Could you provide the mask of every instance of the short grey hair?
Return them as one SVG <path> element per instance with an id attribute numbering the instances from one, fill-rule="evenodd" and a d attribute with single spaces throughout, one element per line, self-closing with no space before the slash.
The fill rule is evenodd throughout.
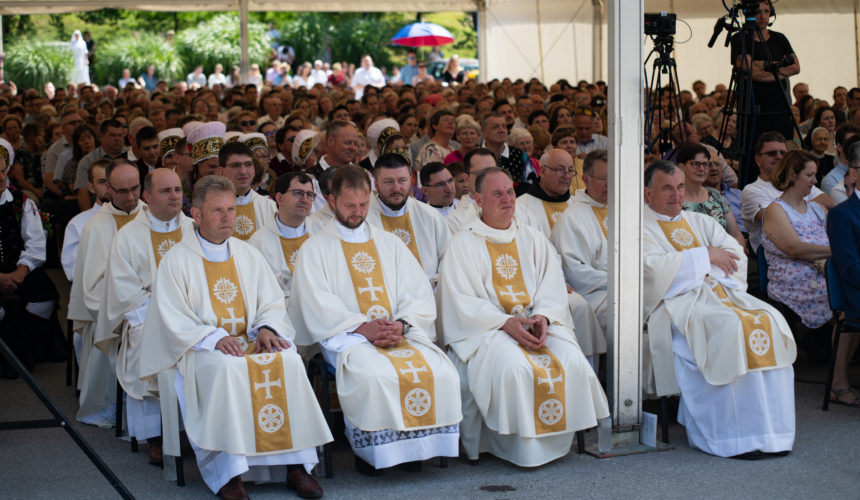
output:
<path id="1" fill-rule="evenodd" d="M 502 173 L 510 179 L 512 180 L 510 173 L 506 170 L 500 167 L 489 167 L 479 172 L 476 178 L 475 182 L 475 186 L 476 192 L 481 193 L 484 182 L 486 177 L 491 174 L 498 173 Z"/>
<path id="2" fill-rule="evenodd" d="M 669 175 L 674 175 L 676 169 L 680 170 L 675 163 L 667 160 L 655 160 L 649 164 L 645 171 L 644 178 L 644 185 L 649 188 L 651 188 L 653 184 L 653 178 L 657 171 L 663 172 Z"/>
<path id="3" fill-rule="evenodd" d="M 583 167 L 583 173 L 590 176 L 593 174 L 595 162 L 600 161 L 608 163 L 608 154 L 606 150 L 600 149 L 589 152 L 584 160 Z"/>
<path id="4" fill-rule="evenodd" d="M 517 147 L 516 145 L 521 139 L 527 138 L 533 141 L 532 135 L 527 129 L 519 127 L 512 128 L 506 141 L 508 146 Z"/>
<path id="5" fill-rule="evenodd" d="M 210 175 L 202 178 L 195 182 L 192 198 L 192 207 L 201 208 L 210 192 L 229 192 L 235 195 L 236 191 L 235 186 L 230 180 L 225 177 L 217 175 Z"/>

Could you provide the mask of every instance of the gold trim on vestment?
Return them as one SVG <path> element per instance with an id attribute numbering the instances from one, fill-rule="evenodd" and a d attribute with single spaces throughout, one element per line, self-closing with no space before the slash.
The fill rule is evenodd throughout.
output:
<path id="1" fill-rule="evenodd" d="M 206 277 L 209 296 L 211 305 L 217 319 L 217 326 L 227 331 L 230 335 L 238 338 L 243 348 L 245 353 L 255 353 L 257 344 L 248 341 L 246 333 L 247 329 L 246 308 L 233 257 L 226 261 L 222 262 L 213 262 L 203 259 L 204 270 Z"/>
<path id="2" fill-rule="evenodd" d="M 776 363 L 774 348 L 774 339 L 772 326 L 770 318 L 765 310 L 754 310 L 750 311 L 740 308 L 731 301 L 721 284 L 713 278 L 708 278 L 707 283 L 723 305 L 734 311 L 741 322 L 743 328 L 747 367 L 751 370 L 764 368 L 775 367 Z"/>
<path id="3" fill-rule="evenodd" d="M 232 236 L 244 241 L 249 239 L 257 229 L 256 222 L 256 217 L 254 209 L 254 203 L 251 202 L 246 205 L 236 205 L 236 217 Z"/>
<path id="4" fill-rule="evenodd" d="M 601 207 L 591 206 L 592 211 L 597 221 L 599 226 L 603 233 L 604 237 L 608 239 L 608 207 Z"/>
<path id="5" fill-rule="evenodd" d="M 152 230 L 150 232 L 153 253 L 156 263 L 156 269 L 160 264 L 160 262 L 164 254 L 174 246 L 182 237 L 182 231 L 180 227 L 172 231 L 164 233 L 160 233 Z"/>
<path id="6" fill-rule="evenodd" d="M 401 401 L 401 411 L 405 427 L 409 428 L 434 426 L 436 422 L 435 403 L 435 382 L 433 372 L 420 351 L 404 338 L 395 346 L 387 348 L 376 347 L 377 351 L 385 355 L 391 363 L 397 374 Z"/>
<path id="7" fill-rule="evenodd" d="M 400 216 L 390 216 L 380 213 L 382 225 L 385 231 L 393 234 L 403 241 L 417 260 L 420 266 L 421 261 L 417 244 L 416 235 L 409 211 Z"/>
<path id="8" fill-rule="evenodd" d="M 294 238 L 286 238 L 282 236 L 279 236 L 281 246 L 284 259 L 291 274 L 294 274 L 294 267 L 298 252 L 303 243 L 308 240 L 310 235 L 306 232 L 304 235 Z"/>
<path id="9" fill-rule="evenodd" d="M 137 214 L 112 214 L 114 219 L 117 231 L 118 231 L 137 216 Z"/>
<path id="10" fill-rule="evenodd" d="M 384 278 L 378 253 L 374 243 L 372 239 L 364 243 L 352 243 L 341 241 L 356 299 L 361 313 L 366 315 L 367 321 L 378 319 L 391 319 L 391 307 L 389 297 L 385 287 Z"/>
<path id="11" fill-rule="evenodd" d="M 679 221 L 668 221 L 656 220 L 669 243 L 679 252 L 702 246 L 688 222 L 682 217 Z"/>
<path id="12" fill-rule="evenodd" d="M 563 213 L 569 206 L 567 202 L 550 202 L 543 200 L 541 200 L 551 231 Z"/>
<path id="13" fill-rule="evenodd" d="M 534 418 L 536 434 L 542 434 L 566 431 L 565 404 L 565 374 L 562 364 L 545 345 L 536 351 L 528 350 L 521 346 L 520 348 L 533 369 L 534 387 Z"/>
<path id="14" fill-rule="evenodd" d="M 486 242 L 492 268 L 492 283 L 499 302 L 507 313 L 516 316 L 528 317 L 525 308 L 530 304 L 531 298 L 526 288 L 521 269 L 516 241 L 515 239 L 508 243 L 496 243 Z"/>
<path id="15" fill-rule="evenodd" d="M 281 352 L 245 354 L 251 393 L 251 402 L 254 421 L 254 434 L 256 451 L 261 453 L 293 449 L 284 374 L 284 363 Z"/>

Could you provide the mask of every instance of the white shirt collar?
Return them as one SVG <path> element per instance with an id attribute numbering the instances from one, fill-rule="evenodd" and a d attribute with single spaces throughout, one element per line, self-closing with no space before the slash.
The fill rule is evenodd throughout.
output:
<path id="1" fill-rule="evenodd" d="M 403 215 L 407 212 L 408 208 L 408 198 L 406 203 L 404 203 L 403 207 L 396 211 L 391 208 L 384 203 L 381 199 L 377 197 L 378 202 L 384 215 L 391 217 L 398 217 Z"/>
<path id="2" fill-rule="evenodd" d="M 507 143 L 505 143 L 502 152 L 500 156 L 506 158 L 508 158 L 510 151 L 509 147 Z M 480 146 L 486 148 L 486 140 L 484 140 Z"/>
<path id="3" fill-rule="evenodd" d="M 334 221 L 336 227 L 341 238 L 349 243 L 364 243 L 370 240 L 369 230 L 366 221 L 362 223 L 357 229 L 351 229 L 344 226 L 335 218 Z"/>
<path id="4" fill-rule="evenodd" d="M 323 171 L 325 171 L 332 167 L 326 162 L 327 155 L 325 155 L 319 159 L 319 164 Z"/>
<path id="5" fill-rule="evenodd" d="M 676 222 L 681 220 L 682 218 L 683 212 L 677 216 L 673 217 L 667 216 L 659 213 L 651 209 L 657 219 L 662 221 L 671 222 Z"/>
<path id="6" fill-rule="evenodd" d="M 211 243 L 200 235 L 199 230 L 197 230 L 196 234 L 204 256 L 208 260 L 212 262 L 222 262 L 227 261 L 230 257 L 230 251 L 228 243 L 229 238 L 220 244 Z"/>
<path id="7" fill-rule="evenodd" d="M 251 189 L 246 194 L 241 196 L 237 196 L 237 205 L 243 206 L 248 204 L 251 203 L 254 191 L 255 190 Z"/>
<path id="8" fill-rule="evenodd" d="M 0 205 L 4 204 L 13 200 L 13 197 L 10 191 L 7 187 L 0 196 Z"/>
<path id="9" fill-rule="evenodd" d="M 291 239 L 300 237 L 307 233 L 305 223 L 304 220 L 299 226 L 295 227 L 291 227 L 284 224 L 280 221 L 278 216 L 279 215 L 275 214 L 276 225 L 278 229 L 279 233 L 282 237 Z"/>
<path id="10" fill-rule="evenodd" d="M 161 233 L 165 233 L 173 231 L 178 228 L 178 222 L 179 216 L 167 221 L 163 221 L 157 218 L 153 215 L 151 211 L 147 211 L 147 215 L 149 219 L 152 229 L 156 232 Z"/>

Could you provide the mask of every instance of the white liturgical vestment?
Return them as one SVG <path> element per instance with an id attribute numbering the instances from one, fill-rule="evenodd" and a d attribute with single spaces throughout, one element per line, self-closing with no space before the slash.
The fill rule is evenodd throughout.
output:
<path id="1" fill-rule="evenodd" d="M 253 235 L 248 242 L 263 254 L 280 287 L 285 299 L 288 300 L 290 292 L 293 271 L 300 247 L 311 235 L 307 228 L 307 223 L 303 223 L 294 228 L 285 225 L 279 221 L 276 212 L 271 216 L 273 222 L 267 224 Z"/>
<path id="2" fill-rule="evenodd" d="M 283 296 L 261 254 L 251 246 L 232 237 L 219 245 L 208 242 L 195 232 L 185 236 L 161 261 L 144 327 L 140 374 L 146 379 L 174 366 L 177 370 L 176 387 L 186 431 L 195 451 L 204 480 L 214 493 L 233 477 L 248 471 L 249 467 L 297 464 L 308 466 L 317 462 L 315 447 L 333 440 L 307 378 L 303 364 L 292 343 L 294 331 L 285 310 Z M 264 326 L 291 342 L 290 348 L 279 352 L 253 354 L 253 343 L 243 358 L 227 355 L 214 349 L 219 339 L 236 334 L 243 346 L 256 340 L 259 328 Z M 242 477 L 247 480 L 283 480 L 284 475 L 251 469 L 251 474 Z"/>
<path id="3" fill-rule="evenodd" d="M 795 427 L 793 370 L 796 348 L 790 329 L 783 317 L 770 305 L 745 293 L 746 260 L 740 246 L 715 220 L 706 215 L 685 211 L 673 218 L 659 214 L 647 206 L 644 210 L 643 239 L 644 288 L 643 316 L 648 318 L 649 342 L 653 368 L 656 394 L 663 395 L 680 392 L 679 422 L 685 425 L 691 445 L 714 455 L 732 456 L 753 451 L 776 452 L 791 450 Z M 737 272 L 729 276 L 709 263 L 708 246 L 721 248 L 739 257 Z"/>
<path id="4" fill-rule="evenodd" d="M 105 203 L 86 225 L 81 234 L 70 296 L 68 318 L 73 320 L 73 329 L 82 336 L 82 346 L 80 355 L 79 400 L 80 406 L 76 418 L 82 422 L 105 427 L 113 425 L 115 418 L 116 383 L 113 362 L 113 353 L 109 356 L 95 348 L 95 331 L 104 292 L 106 266 L 114 237 L 119 229 L 135 218 L 139 210 L 145 203 L 139 201 L 137 206 L 129 213 L 119 210 L 111 203 Z"/>
<path id="5" fill-rule="evenodd" d="M 456 233 L 465 225 L 479 217 L 479 208 L 470 195 L 465 195 L 460 200 L 456 208 L 446 216 L 446 220 L 452 235 Z"/>
<path id="6" fill-rule="evenodd" d="M 468 457 L 477 460 L 479 452 L 486 451 L 520 466 L 538 466 L 568 454 L 575 431 L 595 426 L 598 419 L 609 416 L 607 400 L 594 373 L 577 345 L 566 298 L 565 286 L 557 254 L 547 239 L 534 229 L 518 223 L 515 217 L 507 230 L 494 229 L 475 218 L 451 239 L 441 266 L 438 292 L 443 345 L 450 347 L 449 356 L 460 371 L 464 418 L 461 424 L 461 438 Z M 537 351 L 526 350 L 501 328 L 511 316 L 543 315 L 549 322 L 546 344 Z"/>
<path id="7" fill-rule="evenodd" d="M 398 237 L 365 222 L 355 229 L 348 229 L 334 220 L 302 245 L 296 264 L 288 310 L 297 330 L 297 344 L 309 345 L 319 341 L 325 360 L 336 367 L 337 389 L 345 420 L 347 437 L 356 455 L 378 469 L 437 456 L 457 456 L 461 414 L 457 372 L 443 352 L 432 343 L 436 332 L 430 328 L 435 318 L 435 302 L 429 282 L 414 256 Z M 377 348 L 355 329 L 376 318 L 406 321 L 410 326 L 399 345 L 389 348 Z"/>
<path id="8" fill-rule="evenodd" d="M 233 236 L 242 240 L 248 240 L 256 231 L 260 230 L 267 224 L 271 224 L 270 215 L 277 210 L 277 204 L 271 199 L 261 195 L 252 189 L 244 195 L 237 197 L 236 216 L 235 227 Z"/>

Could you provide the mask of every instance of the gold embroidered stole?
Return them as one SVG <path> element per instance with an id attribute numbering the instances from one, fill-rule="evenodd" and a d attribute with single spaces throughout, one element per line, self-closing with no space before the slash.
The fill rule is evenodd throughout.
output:
<path id="1" fill-rule="evenodd" d="M 252 414 L 254 418 L 254 428 L 255 446 L 257 452 L 269 452 L 292 449 L 292 441 L 284 376 L 284 363 L 281 353 L 272 353 L 246 354 L 245 359 L 247 367 L 251 393 Z"/>
<path id="2" fill-rule="evenodd" d="M 758 310 L 748 311 L 741 308 L 731 301 L 722 285 L 716 280 L 709 277 L 706 282 L 722 304 L 735 312 L 742 325 L 748 370 L 777 366 L 773 346 L 773 332 L 770 318 L 764 310 Z M 681 251 L 702 246 L 686 220 L 683 218 L 676 222 L 658 221 L 658 222 L 666 237 L 676 250 Z"/>
<path id="3" fill-rule="evenodd" d="M 545 345 L 536 351 L 531 351 L 520 346 L 522 352 L 533 368 L 534 392 L 533 404 L 535 421 L 535 430 L 537 434 L 542 434 L 566 430 L 566 422 L 563 418 L 565 411 L 565 374 L 561 364 Z M 506 312 L 515 316 L 527 317 L 525 309 L 531 301 L 522 273 L 515 239 L 509 243 L 486 243 L 493 268 L 492 281 L 498 300 Z"/>
<path id="4" fill-rule="evenodd" d="M 213 262 L 203 259 L 204 266 L 211 305 L 217 318 L 217 326 L 229 332 L 231 336 L 237 337 L 246 353 L 253 353 L 256 349 L 255 343 L 250 343 L 246 334 L 247 327 L 246 314 L 246 309 L 233 257 L 223 262 Z"/>
<path id="5" fill-rule="evenodd" d="M 172 231 L 164 233 L 157 232 L 151 229 L 150 234 L 153 252 L 156 263 L 156 268 L 160 265 L 160 261 L 165 253 L 173 247 L 182 237 L 182 231 L 179 227 Z"/>
<path id="6" fill-rule="evenodd" d="M 364 243 L 351 243 L 341 240 L 343 249 L 360 312 L 366 315 L 368 321 L 391 318 L 391 306 L 384 282 L 384 278 L 379 259 L 378 252 L 372 239 Z"/>
<path id="7" fill-rule="evenodd" d="M 254 203 L 251 202 L 245 205 L 236 205 L 236 216 L 234 230 L 232 236 L 242 240 L 247 240 L 253 235 L 257 228 L 254 209 Z"/>
<path id="8" fill-rule="evenodd" d="M 597 207 L 592 205 L 591 207 L 594 215 L 604 235 L 604 237 L 608 239 L 608 207 Z"/>
<path id="9" fill-rule="evenodd" d="M 114 219 L 117 232 L 126 224 L 135 218 L 138 215 L 136 214 L 112 214 Z"/>
<path id="10" fill-rule="evenodd" d="M 309 239 L 309 235 L 307 232 L 303 235 L 295 238 L 286 238 L 279 235 L 282 250 L 285 262 L 291 274 L 294 274 L 294 267 L 298 251 L 302 244 Z"/>
<path id="11" fill-rule="evenodd" d="M 486 244 L 493 268 L 492 277 L 492 283 L 499 302 L 507 313 L 516 316 L 526 317 L 525 307 L 530 304 L 531 299 L 525 285 L 521 270 L 516 240 L 515 239 L 508 243 L 492 243 L 487 240 Z"/>
<path id="12" fill-rule="evenodd" d="M 384 230 L 398 236 L 404 242 L 421 265 L 421 261 L 417 245 L 416 236 L 409 212 L 407 211 L 403 216 L 390 217 L 380 212 L 381 221 Z"/>
<path id="13" fill-rule="evenodd" d="M 567 208 L 569 206 L 567 202 L 549 202 L 541 199 L 541 202 L 545 211 L 548 222 L 551 230 Z"/>
<path id="14" fill-rule="evenodd" d="M 387 348 L 376 347 L 377 351 L 386 356 L 393 366 L 398 377 L 402 416 L 405 426 L 409 428 L 434 426 L 436 422 L 434 399 L 435 395 L 435 386 L 433 372 L 420 351 L 412 345 L 404 337 L 398 345 Z"/>

